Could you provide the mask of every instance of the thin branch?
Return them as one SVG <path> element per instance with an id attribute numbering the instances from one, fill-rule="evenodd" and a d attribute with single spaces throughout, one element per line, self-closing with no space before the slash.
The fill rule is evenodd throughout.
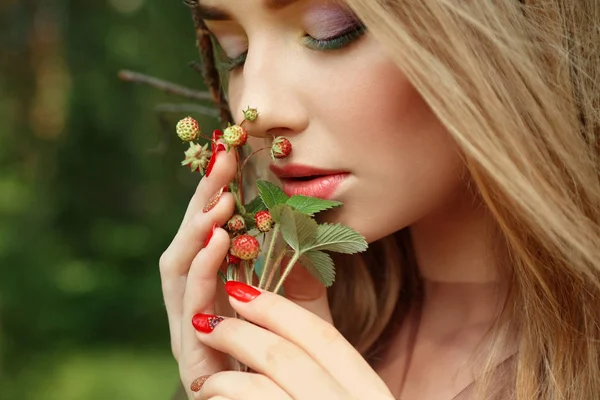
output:
<path id="1" fill-rule="evenodd" d="M 166 103 L 156 105 L 154 109 L 156 112 L 167 113 L 194 113 L 211 117 L 215 118 L 219 116 L 219 112 L 215 108 L 207 107 L 191 103 L 173 104 Z"/>
<path id="2" fill-rule="evenodd" d="M 203 92 L 195 90 L 179 85 L 140 73 L 126 70 L 121 70 L 118 74 L 119 78 L 124 81 L 148 85 L 168 93 L 178 95 L 187 98 L 203 101 L 212 100 L 211 94 L 207 92 Z"/>
<path id="3" fill-rule="evenodd" d="M 188 66 L 194 70 L 202 75 L 203 73 L 203 64 L 200 62 L 196 61 L 192 61 L 188 63 Z"/>

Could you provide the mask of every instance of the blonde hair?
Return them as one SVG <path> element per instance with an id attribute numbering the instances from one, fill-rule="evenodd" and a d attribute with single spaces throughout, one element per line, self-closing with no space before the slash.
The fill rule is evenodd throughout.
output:
<path id="1" fill-rule="evenodd" d="M 510 276 L 511 291 L 500 321 L 519 334 L 514 393 L 518 399 L 592 399 L 600 396 L 600 113 L 600 7 L 595 0 L 471 0 L 345 0 L 419 91 L 460 147 L 475 189 L 497 222 L 499 255 Z M 420 283 L 410 245 L 408 228 L 372 244 L 366 255 L 346 257 L 329 294 L 336 327 L 372 362 L 376 363 L 406 314 L 410 303 L 420 295 Z"/>
<path id="2" fill-rule="evenodd" d="M 518 346 L 515 395 L 519 399 L 592 399 L 600 396 L 600 9 L 597 0 L 468 1 L 434 0 L 378 1 L 346 0 L 418 90 L 461 148 L 475 188 L 496 220 L 500 234 L 503 263 L 511 273 L 511 290 L 504 315 L 518 335 Z M 339 328 L 364 352 L 382 349 L 386 331 L 407 308 L 402 302 L 418 292 L 418 280 L 405 271 L 403 280 L 397 270 L 414 268 L 406 235 L 402 232 L 383 240 L 378 251 L 394 257 L 381 258 L 379 266 L 368 259 L 353 258 L 356 268 L 344 267 L 337 284 L 332 289 L 331 299 Z M 350 319 L 335 303 L 344 299 L 344 310 L 355 310 Z M 337 296 L 335 291 L 343 291 L 347 296 Z"/>

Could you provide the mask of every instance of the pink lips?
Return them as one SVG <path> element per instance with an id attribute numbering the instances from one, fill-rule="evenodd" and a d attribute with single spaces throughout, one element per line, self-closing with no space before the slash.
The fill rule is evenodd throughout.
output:
<path id="1" fill-rule="evenodd" d="M 350 174 L 345 171 L 320 169 L 303 165 L 291 164 L 282 168 L 274 165 L 269 166 L 273 173 L 279 177 L 283 185 L 283 191 L 289 196 L 298 195 L 302 195 L 327 199 L 331 199 L 339 186 Z"/>

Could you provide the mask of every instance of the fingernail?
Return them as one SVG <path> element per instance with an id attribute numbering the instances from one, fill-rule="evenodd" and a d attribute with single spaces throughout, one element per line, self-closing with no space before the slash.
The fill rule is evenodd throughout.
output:
<path id="1" fill-rule="evenodd" d="M 227 187 L 226 186 L 222 188 L 219 191 L 211 197 L 208 202 L 203 209 L 203 213 L 206 213 L 213 209 L 218 203 L 223 193 Z"/>
<path id="2" fill-rule="evenodd" d="M 193 316 L 192 320 L 192 324 L 198 332 L 207 333 L 211 333 L 214 329 L 224 318 L 222 317 L 210 314 L 204 314 L 200 313 Z"/>
<path id="3" fill-rule="evenodd" d="M 205 176 L 208 178 L 213 168 L 217 158 L 217 156 L 220 150 L 221 151 L 226 150 L 225 146 L 221 143 L 220 143 L 215 147 L 217 148 L 214 148 L 212 156 L 209 162 Z"/>
<path id="4" fill-rule="evenodd" d="M 262 293 L 253 287 L 238 281 L 228 281 L 225 285 L 225 289 L 229 295 L 242 302 L 247 303 L 253 300 Z"/>
<path id="5" fill-rule="evenodd" d="M 212 227 L 212 228 L 207 237 L 205 242 L 204 247 L 205 248 L 207 247 L 210 241 L 211 240 L 216 229 L 219 225 L 215 222 Z"/>
<path id="6" fill-rule="evenodd" d="M 192 392 L 199 392 L 202 388 L 205 383 L 211 376 L 212 375 L 204 375 L 197 378 L 191 383 L 190 388 Z"/>
<path id="7" fill-rule="evenodd" d="M 220 130 L 216 129 L 213 131 L 212 138 L 213 142 L 215 142 L 220 138 L 223 136 L 223 132 Z"/>

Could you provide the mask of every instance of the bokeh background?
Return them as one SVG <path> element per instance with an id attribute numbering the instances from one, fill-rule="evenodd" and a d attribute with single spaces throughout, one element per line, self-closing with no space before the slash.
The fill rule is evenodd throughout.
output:
<path id="1" fill-rule="evenodd" d="M 166 316 L 161 296 L 158 259 L 174 235 L 199 178 L 179 165 L 185 148 L 173 132 L 178 119 L 189 114 L 202 119 L 191 111 L 159 113 L 155 107 L 168 103 L 180 106 L 191 101 L 147 86 L 122 81 L 116 76 L 122 68 L 136 71 L 204 91 L 201 76 L 187 65 L 198 58 L 190 10 L 179 0 L 0 0 L 0 400 L 50 400 L 169 399 L 179 383 L 176 363 L 171 357 Z M 208 132 L 218 125 L 214 118 L 203 118 L 202 123 Z"/>

